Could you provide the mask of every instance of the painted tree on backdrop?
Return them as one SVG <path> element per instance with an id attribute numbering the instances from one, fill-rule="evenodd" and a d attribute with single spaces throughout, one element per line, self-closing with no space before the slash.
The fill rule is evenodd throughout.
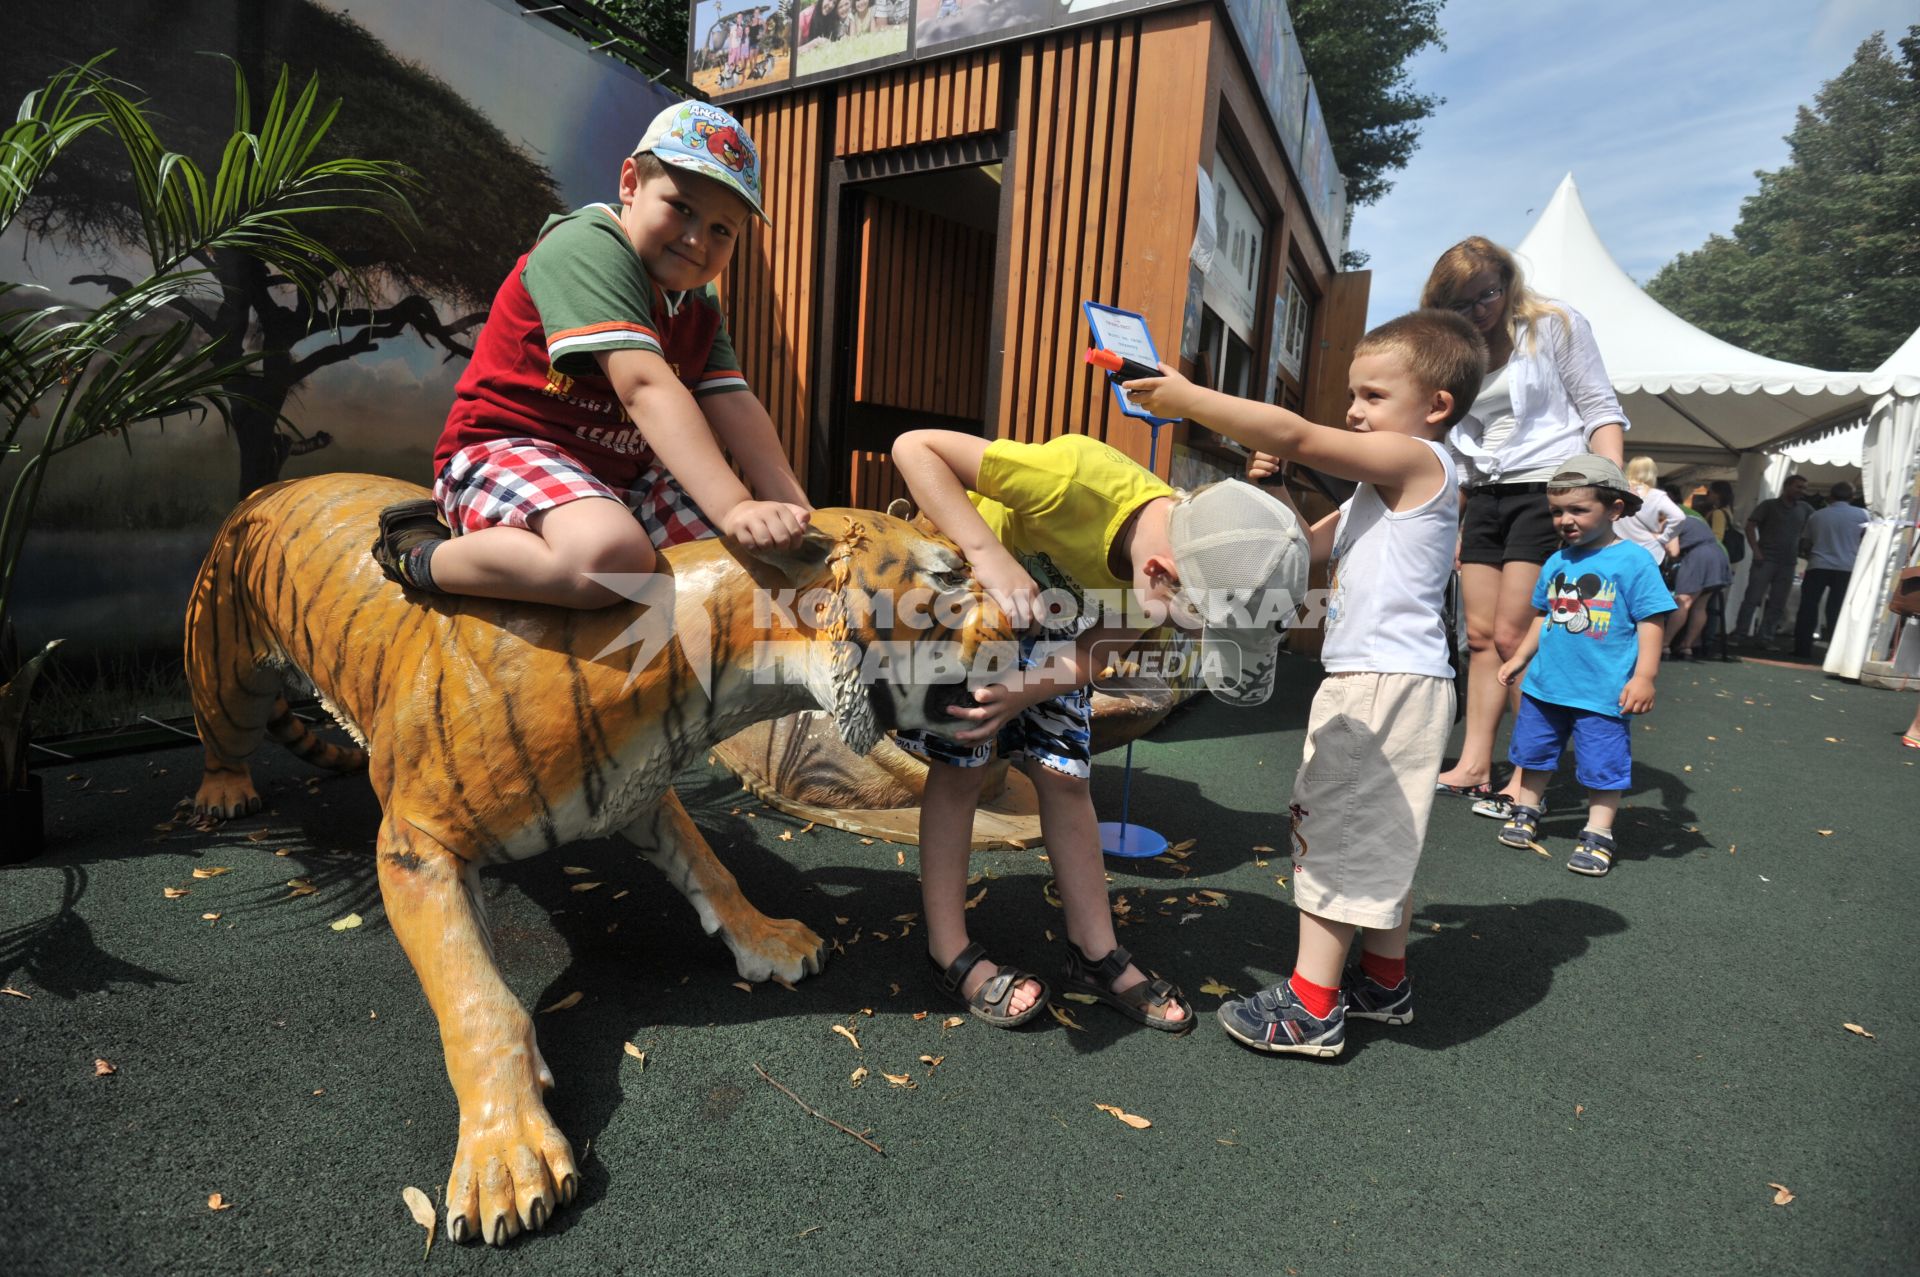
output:
<path id="1" fill-rule="evenodd" d="M 375 156 L 404 162 L 418 176 L 420 219 L 316 216 L 310 231 L 376 284 L 383 304 L 332 313 L 326 294 L 310 304 L 249 255 L 217 251 L 207 263 L 221 283 L 218 306 L 178 308 L 206 332 L 240 350 L 271 352 L 247 375 L 224 388 L 235 396 L 232 428 L 239 448 L 239 495 L 276 480 L 289 452 L 319 440 L 295 441 L 279 418 L 290 394 L 306 377 L 410 332 L 451 357 L 465 355 L 500 279 L 549 213 L 560 211 L 553 177 L 447 85 L 395 55 L 352 20 L 303 0 L 93 0 L 81 5 L 14 5 L 7 16 L 7 56 L 0 60 L 0 101 L 15 101 L 62 67 L 114 48 L 110 71 L 142 90 L 167 142 L 212 170 L 233 127 L 231 95 L 208 89 L 231 82 L 229 65 L 206 52 L 226 53 L 245 70 L 256 100 L 264 100 L 285 64 L 299 80 L 316 71 L 327 92 L 345 101 L 318 159 L 334 154 Z M 103 258 L 141 244 L 139 210 L 120 155 L 102 139 L 63 156 L 58 182 L 42 183 L 17 221 L 31 232 Z M 74 279 L 120 291 L 128 282 L 104 272 Z M 344 278 L 335 281 L 331 301 L 343 301 Z"/>
<path id="2" fill-rule="evenodd" d="M 1762 354 L 1826 369 L 1870 369 L 1881 363 L 1920 323 L 1920 25 L 1899 40 L 1897 57 L 1879 33 L 1862 43 L 1850 65 L 1821 88 L 1812 107 L 1801 107 L 1791 134 L 1789 163 L 1776 171 L 1758 173 L 1759 191 L 1746 199 L 1731 237 L 1714 234 L 1700 249 L 1679 255 L 1648 282 L 1648 294 L 1713 335 Z"/>

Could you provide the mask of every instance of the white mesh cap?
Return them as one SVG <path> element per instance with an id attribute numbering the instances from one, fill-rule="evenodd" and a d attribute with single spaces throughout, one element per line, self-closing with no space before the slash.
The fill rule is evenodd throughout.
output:
<path id="1" fill-rule="evenodd" d="M 1264 703 L 1272 692 L 1280 631 L 1305 591 L 1310 557 L 1309 544 L 1292 510 L 1270 493 L 1245 481 L 1230 480 L 1208 485 L 1176 503 L 1170 515 L 1169 533 L 1183 600 L 1205 621 L 1199 647 L 1203 679 L 1214 696 L 1239 706 Z"/>

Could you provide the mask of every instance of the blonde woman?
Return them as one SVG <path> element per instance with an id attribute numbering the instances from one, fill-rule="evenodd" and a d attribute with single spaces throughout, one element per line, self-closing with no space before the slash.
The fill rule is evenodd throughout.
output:
<path id="1" fill-rule="evenodd" d="M 1688 516 L 1658 485 L 1658 468 L 1652 457 L 1638 456 L 1627 462 L 1624 472 L 1632 491 L 1643 500 L 1636 514 L 1617 521 L 1616 531 L 1621 538 L 1639 545 L 1652 556 L 1657 566 L 1665 567 L 1670 559 L 1677 559 L 1681 551 L 1678 539 L 1680 525 Z"/>
<path id="2" fill-rule="evenodd" d="M 1592 451 L 1622 464 L 1627 421 L 1611 386 L 1588 322 L 1573 308 L 1529 290 L 1511 252 L 1477 235 L 1452 246 L 1438 258 L 1421 297 L 1422 307 L 1445 307 L 1463 315 L 1481 332 L 1489 347 L 1488 376 L 1470 412 L 1450 433 L 1447 441 L 1457 455 L 1463 499 L 1459 561 L 1470 653 L 1464 739 L 1459 760 L 1437 778 L 1445 792 L 1481 797 L 1474 811 L 1504 820 L 1510 809 L 1515 779 L 1509 778 L 1506 793 L 1492 793 L 1492 756 L 1495 737 L 1510 694 L 1497 678 L 1500 666 L 1517 650 L 1536 616 L 1531 601 L 1541 566 L 1561 542 L 1548 515 L 1546 483 L 1571 456 Z"/>

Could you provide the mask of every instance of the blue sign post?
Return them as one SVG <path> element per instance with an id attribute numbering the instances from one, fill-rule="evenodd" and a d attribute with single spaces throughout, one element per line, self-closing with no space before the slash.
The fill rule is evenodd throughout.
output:
<path id="1" fill-rule="evenodd" d="M 1149 366 L 1157 366 L 1160 360 L 1142 315 L 1093 302 L 1083 302 L 1096 346 Z M 1156 831 L 1129 821 L 1133 742 L 1128 741 L 1123 779 L 1121 820 L 1098 824 L 1103 853 L 1120 858 L 1148 858 L 1165 853 L 1169 841 Z M 1147 421 L 1150 429 L 1149 469 L 1156 466 L 1158 433 L 1167 420 L 1155 417 L 1132 404 L 1121 390 L 1117 378 L 1109 385 L 1122 414 Z"/>

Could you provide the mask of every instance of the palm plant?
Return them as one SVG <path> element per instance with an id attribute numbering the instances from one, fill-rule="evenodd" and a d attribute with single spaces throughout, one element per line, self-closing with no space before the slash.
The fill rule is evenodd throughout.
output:
<path id="1" fill-rule="evenodd" d="M 52 458 L 92 439 L 186 414 L 217 413 L 231 425 L 232 396 L 221 389 L 267 353 L 244 351 L 238 330 L 208 338 L 188 317 L 215 295 L 214 254 L 243 253 L 264 263 L 276 282 L 298 290 L 318 314 L 334 314 L 367 290 L 347 261 L 300 229 L 304 219 L 335 212 L 410 217 L 408 170 L 388 161 L 314 157 L 341 104 L 318 109 L 316 79 L 295 95 L 284 67 L 257 129 L 244 74 L 235 67 L 235 124 L 211 180 L 200 164 L 164 147 L 141 103 L 100 69 L 105 55 L 60 73 L 23 100 L 14 122 L 0 133 L 0 234 L 63 152 L 96 129 L 117 137 L 137 196 L 149 273 L 94 309 L 47 302 L 37 286 L 0 281 L 0 512 L 0 637 L 9 632 L 12 591 L 32 514 Z M 26 696 L 53 643 L 14 669 L 0 670 L 0 792 L 25 785 Z"/>

